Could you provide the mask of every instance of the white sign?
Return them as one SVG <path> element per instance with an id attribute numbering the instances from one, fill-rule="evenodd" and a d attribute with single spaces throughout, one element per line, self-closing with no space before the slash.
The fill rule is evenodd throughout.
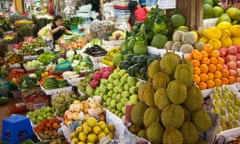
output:
<path id="1" fill-rule="evenodd" d="M 158 5 L 160 9 L 175 9 L 176 7 L 176 0 L 158 0 Z"/>

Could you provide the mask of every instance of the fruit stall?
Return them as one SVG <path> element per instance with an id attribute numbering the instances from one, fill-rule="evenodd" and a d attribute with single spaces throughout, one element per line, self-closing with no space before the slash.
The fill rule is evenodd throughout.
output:
<path id="1" fill-rule="evenodd" d="M 117 143 L 134 144 L 230 144 L 239 143 L 240 133 L 240 20 L 239 1 L 199 0 L 176 2 L 177 13 L 174 9 L 162 9 L 161 5 L 151 8 L 145 21 L 141 23 L 135 23 L 130 33 L 119 28 L 115 23 L 107 20 L 100 21 L 94 20 L 87 26 L 82 17 L 65 18 L 63 24 L 75 32 L 71 35 L 64 35 L 53 45 L 52 41 L 49 41 L 50 25 L 42 21 L 37 24 L 38 21 L 19 16 L 0 18 L 3 43 L 1 48 L 0 71 L 0 106 L 7 106 L 11 115 L 2 120 L 2 130 L 1 141 L 5 143 L 53 143 L 61 144 L 65 143 L 78 144 L 113 144 Z M 36 34 L 34 30 L 36 25 L 41 25 L 41 29 Z M 13 99 L 21 102 L 12 105 L 8 105 Z M 78 31 L 75 31 L 77 26 L 81 26 Z M 185 8 L 187 4 L 193 7 Z"/>

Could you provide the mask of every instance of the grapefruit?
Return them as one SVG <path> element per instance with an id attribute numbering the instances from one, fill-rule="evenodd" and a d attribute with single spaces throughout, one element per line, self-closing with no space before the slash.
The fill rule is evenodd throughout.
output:
<path id="1" fill-rule="evenodd" d="M 186 21 L 184 16 L 180 14 L 174 14 L 171 18 L 171 23 L 173 27 L 173 28 L 177 28 L 177 27 L 185 25 L 185 23 Z"/>
<path id="2" fill-rule="evenodd" d="M 208 4 L 204 4 L 203 6 L 204 18 L 209 18 L 213 17 L 213 7 L 212 6 Z"/>
<path id="3" fill-rule="evenodd" d="M 226 12 L 229 16 L 231 19 L 235 20 L 240 13 L 240 10 L 237 8 L 231 7 L 227 9 Z"/>
<path id="4" fill-rule="evenodd" d="M 231 22 L 231 18 L 227 15 L 229 14 L 224 14 L 226 13 L 222 14 L 219 18 L 218 23 L 225 21 L 232 23 Z"/>
<path id="5" fill-rule="evenodd" d="M 218 6 L 214 6 L 213 9 L 213 16 L 215 17 L 219 17 L 224 13 L 224 9 L 222 7 Z"/>

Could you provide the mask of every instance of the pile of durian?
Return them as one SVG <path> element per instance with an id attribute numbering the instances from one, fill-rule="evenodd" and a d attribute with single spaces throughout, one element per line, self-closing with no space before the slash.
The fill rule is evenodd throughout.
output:
<path id="1" fill-rule="evenodd" d="M 172 41 L 170 41 L 166 42 L 164 48 L 170 50 L 177 51 L 181 52 L 185 54 L 186 53 L 191 53 L 192 51 L 192 50 L 196 49 L 200 51 L 203 50 L 204 44 L 203 42 L 198 42 L 198 36 L 197 32 L 193 31 L 185 32 L 180 30 L 176 30 L 173 34 L 172 39 Z"/>
<path id="2" fill-rule="evenodd" d="M 133 106 L 130 115 L 133 125 L 129 128 L 135 130 L 137 136 L 146 138 L 148 140 L 153 144 L 190 144 L 207 143 L 199 138 L 199 132 L 207 131 L 212 125 L 212 119 L 206 110 L 201 107 L 203 101 L 203 97 L 201 92 L 197 86 L 193 84 L 193 69 L 190 61 L 182 58 L 173 52 L 166 52 L 161 60 L 155 60 L 149 65 L 148 70 L 149 79 L 139 87 L 138 94 L 140 102 Z"/>

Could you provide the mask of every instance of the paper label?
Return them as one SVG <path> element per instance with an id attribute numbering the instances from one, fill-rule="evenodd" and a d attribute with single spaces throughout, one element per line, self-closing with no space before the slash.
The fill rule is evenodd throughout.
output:
<path id="1" fill-rule="evenodd" d="M 175 9 L 176 7 L 176 0 L 158 0 L 158 4 L 160 9 Z"/>

